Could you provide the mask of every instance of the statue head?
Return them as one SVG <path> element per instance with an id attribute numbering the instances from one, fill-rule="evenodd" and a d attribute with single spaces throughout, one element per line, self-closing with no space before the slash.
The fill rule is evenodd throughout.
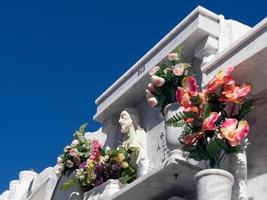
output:
<path id="1" fill-rule="evenodd" d="M 128 133 L 132 127 L 135 130 L 140 129 L 140 121 L 139 114 L 136 109 L 130 108 L 125 108 L 121 113 L 120 115 L 119 122 L 121 126 L 121 132 L 124 133 Z"/>

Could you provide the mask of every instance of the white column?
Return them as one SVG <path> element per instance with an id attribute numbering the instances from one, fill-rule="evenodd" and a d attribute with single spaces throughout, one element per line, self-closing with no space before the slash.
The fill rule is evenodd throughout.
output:
<path id="1" fill-rule="evenodd" d="M 235 154 L 234 154 L 229 157 L 229 170 L 233 175 L 235 179 L 234 182 L 232 193 L 232 200 L 248 200 L 248 196 L 247 181 L 247 161 L 246 152 L 241 153 Z"/>

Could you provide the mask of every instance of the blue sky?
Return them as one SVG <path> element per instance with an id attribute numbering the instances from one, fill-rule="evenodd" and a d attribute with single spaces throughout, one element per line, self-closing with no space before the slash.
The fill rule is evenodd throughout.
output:
<path id="1" fill-rule="evenodd" d="M 93 121 L 92 118 L 96 110 L 95 99 L 177 24 L 199 4 L 218 14 L 222 14 L 227 18 L 234 19 L 248 25 L 253 26 L 266 16 L 267 8 L 265 1 L 239 1 L 235 0 L 185 1 L 171 0 L 167 1 L 143 0 L 127 1 L 123 0 L 109 1 L 78 0 L 50 1 L 0 1 L 0 134 L 1 140 L 0 193 L 8 188 L 9 181 L 18 178 L 19 171 L 32 168 L 39 172 L 47 166 L 53 166 L 56 161 L 57 155 L 61 153 L 64 146 L 71 142 L 74 130 L 84 122 L 89 122 L 89 130 L 96 130 L 100 125 Z"/>

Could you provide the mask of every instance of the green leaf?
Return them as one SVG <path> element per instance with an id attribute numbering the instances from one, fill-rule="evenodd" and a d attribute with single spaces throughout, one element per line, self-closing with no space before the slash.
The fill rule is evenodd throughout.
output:
<path id="1" fill-rule="evenodd" d="M 242 105 L 239 111 L 238 115 L 238 119 L 240 120 L 246 116 L 244 115 L 246 115 L 255 108 L 255 101 L 254 99 L 250 99 L 246 101 L 242 104 Z"/>
<path id="2" fill-rule="evenodd" d="M 210 115 L 211 109 L 209 105 L 210 104 L 204 104 L 203 107 L 203 111 L 202 115 L 205 119 L 206 118 Z"/>
<path id="3" fill-rule="evenodd" d="M 227 153 L 229 153 L 229 146 L 226 140 L 218 139 L 220 138 L 215 138 L 215 142 Z"/>
<path id="4" fill-rule="evenodd" d="M 206 150 L 211 158 L 214 158 L 220 150 L 221 148 L 217 143 L 215 140 L 211 140 L 207 146 L 206 145 Z"/>
<path id="5" fill-rule="evenodd" d="M 191 96 L 190 99 L 193 105 L 195 106 L 199 106 L 201 104 L 202 100 L 199 96 Z"/>
<path id="6" fill-rule="evenodd" d="M 243 150 L 241 146 L 234 146 L 236 147 L 231 147 L 229 150 L 229 154 L 234 154 L 242 152 Z"/>
<path id="7" fill-rule="evenodd" d="M 70 180 L 63 184 L 60 188 L 60 190 L 68 190 L 68 189 L 78 183 L 76 181 L 75 179 L 70 179 Z"/>
<path id="8" fill-rule="evenodd" d="M 84 133 L 86 128 L 87 128 L 88 124 L 89 123 L 86 123 L 82 124 L 79 128 L 79 132 L 83 134 Z"/>
<path id="9" fill-rule="evenodd" d="M 184 113 L 182 112 L 178 112 L 180 113 L 177 113 L 169 119 L 166 122 L 165 120 L 165 125 L 167 126 L 180 127 L 184 126 L 185 123 L 184 120 L 186 117 Z"/>
<path id="10" fill-rule="evenodd" d="M 184 151 L 191 152 L 197 151 L 196 150 L 196 146 L 191 145 L 187 145 L 183 147 Z"/>
<path id="11" fill-rule="evenodd" d="M 197 118 L 198 117 L 198 113 L 190 111 L 188 112 L 183 112 L 184 116 L 184 118 Z"/>
<path id="12" fill-rule="evenodd" d="M 206 154 L 201 151 L 194 151 L 190 152 L 188 157 L 193 159 L 197 161 L 205 160 L 209 160 L 209 158 Z"/>

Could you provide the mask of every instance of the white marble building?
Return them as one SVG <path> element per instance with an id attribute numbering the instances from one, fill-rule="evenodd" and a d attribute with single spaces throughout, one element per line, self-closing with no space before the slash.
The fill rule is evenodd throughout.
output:
<path id="1" fill-rule="evenodd" d="M 187 57 L 191 59 L 194 68 L 203 87 L 221 69 L 226 69 L 229 65 L 234 67 L 234 77 L 243 82 L 249 82 L 253 84 L 252 95 L 259 99 L 255 110 L 250 114 L 249 119 L 251 129 L 249 138 L 251 143 L 247 150 L 247 166 L 240 168 L 230 168 L 237 180 L 242 172 L 241 180 L 242 188 L 235 186 L 233 190 L 232 199 L 265 200 L 267 195 L 267 135 L 265 131 L 267 127 L 267 118 L 264 112 L 267 107 L 267 17 L 253 27 L 249 27 L 236 21 L 225 19 L 223 15 L 218 15 L 202 7 L 197 7 L 182 21 L 161 40 L 124 74 L 96 100 L 97 110 L 93 119 L 103 124 L 103 132 L 107 134 L 107 145 L 115 148 L 122 139 L 118 121 L 120 112 L 126 107 L 133 107 L 139 111 L 142 123 L 147 133 L 148 158 L 153 162 L 153 168 L 150 172 L 124 187 L 108 199 L 117 200 L 130 200 L 141 199 L 145 200 L 160 199 L 196 199 L 195 191 L 194 176 L 201 168 L 184 161 L 178 161 L 167 156 L 169 152 L 165 137 L 164 120 L 157 109 L 151 108 L 147 104 L 145 96 L 145 89 L 149 81 L 148 71 L 166 58 L 167 54 L 171 52 L 178 46 L 183 46 Z M 60 191 L 59 186 L 64 180 L 57 180 L 54 168 L 50 167 L 39 174 L 28 171 L 20 171 L 19 180 L 10 181 L 10 188 L 1 194 L 0 200 L 46 200 L 51 199 L 55 200 L 68 199 L 89 199 L 88 195 L 83 197 L 81 189 L 77 187 L 67 191 Z M 96 193 L 101 193 L 101 188 L 95 188 Z"/>

